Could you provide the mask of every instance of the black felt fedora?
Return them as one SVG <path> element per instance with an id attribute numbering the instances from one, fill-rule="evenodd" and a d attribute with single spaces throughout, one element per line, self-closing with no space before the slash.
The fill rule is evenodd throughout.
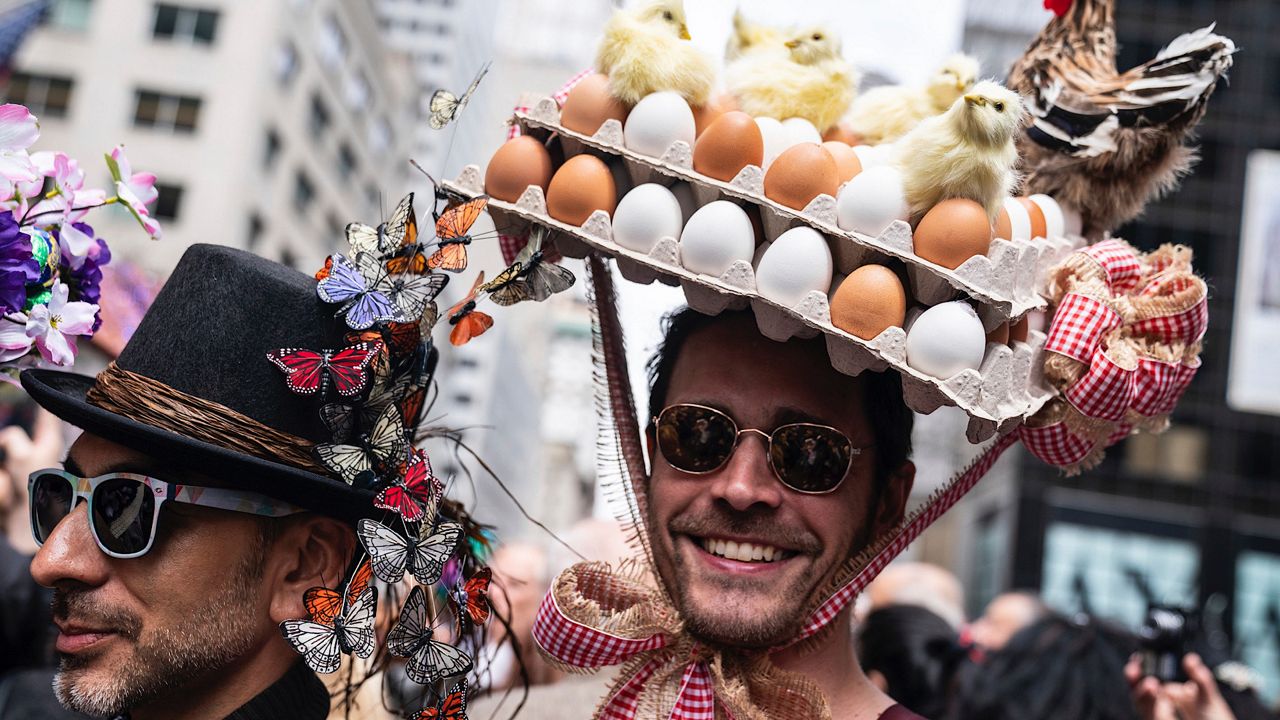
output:
<path id="1" fill-rule="evenodd" d="M 225 417 L 246 418 L 309 445 L 332 440 L 319 416 L 316 400 L 288 391 L 282 372 L 267 357 L 267 351 L 283 348 L 334 349 L 343 347 L 346 326 L 316 294 L 316 279 L 246 252 L 220 246 L 199 244 L 189 247 L 115 364 L 119 368 L 197 400 L 188 408 L 178 401 L 165 405 L 181 422 L 173 423 L 106 409 L 92 391 L 96 378 L 53 370 L 29 370 L 21 374 L 22 385 L 39 405 L 81 429 L 166 462 L 210 476 L 233 487 L 254 491 L 338 518 L 353 519 L 372 513 L 372 493 L 327 476 L 312 463 L 289 462 L 269 452 L 247 453 L 200 431 L 197 412 L 230 410 Z M 183 431 L 194 417 L 196 429 Z"/>

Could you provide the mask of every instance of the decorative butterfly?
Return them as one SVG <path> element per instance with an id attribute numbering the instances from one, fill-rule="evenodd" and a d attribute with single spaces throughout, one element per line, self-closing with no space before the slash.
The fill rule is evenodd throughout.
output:
<path id="1" fill-rule="evenodd" d="M 371 657 L 375 644 L 375 630 L 374 626 L 377 592 L 375 587 L 367 586 L 354 601 L 343 599 L 341 610 L 328 622 L 313 620 L 285 620 L 280 625 L 282 634 L 313 671 L 324 675 L 338 670 L 342 655 L 352 653 L 362 658 Z M 330 617 L 329 600 L 313 597 L 307 608 L 309 615 L 318 619 Z"/>
<path id="2" fill-rule="evenodd" d="M 510 266 L 482 288 L 497 305 L 507 306 L 528 300 L 540 302 L 571 287 L 576 279 L 572 272 L 562 266 L 545 262 L 542 247 L 545 234 L 540 227 L 532 233 L 529 240 Z"/>
<path id="3" fill-rule="evenodd" d="M 346 585 L 345 593 L 325 587 L 315 587 L 308 589 L 304 595 L 304 604 L 308 611 L 308 619 L 321 624 L 332 625 L 341 612 L 344 601 L 349 605 L 354 605 L 369 585 L 372 578 L 372 565 L 367 559 L 359 565 Z"/>
<path id="4" fill-rule="evenodd" d="M 466 700 L 467 688 L 466 683 L 460 683 L 457 687 L 442 699 L 438 705 L 423 708 L 409 716 L 409 720 L 467 720 L 466 709 Z"/>
<path id="5" fill-rule="evenodd" d="M 450 122 L 456 119 L 464 109 L 490 67 L 490 63 L 486 63 L 480 70 L 464 94 L 460 98 L 450 91 L 443 89 L 436 90 L 430 99 L 430 105 L 431 117 L 429 121 L 432 128 L 438 130 L 442 129 Z"/>
<path id="6" fill-rule="evenodd" d="M 467 247 L 473 240 L 470 230 L 487 205 L 488 196 L 481 196 L 460 204 L 447 208 L 436 222 L 436 232 L 438 240 L 438 248 L 426 262 L 428 268 L 459 272 L 467 267 L 468 260 Z"/>
<path id="7" fill-rule="evenodd" d="M 380 342 L 358 342 L 339 351 L 326 350 L 318 351 L 294 348 L 287 348 L 269 351 L 266 357 L 285 373 L 288 386 L 293 392 L 304 395 L 319 394 L 323 397 L 331 383 L 340 395 L 349 397 L 361 394 L 367 385 L 369 365 L 384 347 Z"/>
<path id="8" fill-rule="evenodd" d="M 406 665 L 406 674 L 416 683 L 427 685 L 441 680 L 465 675 L 473 667 L 471 658 L 458 649 L 446 643 L 432 639 L 432 631 L 424 592 L 421 586 L 414 586 L 401 610 L 399 621 L 387 635 L 387 647 L 393 655 L 410 659 Z"/>
<path id="9" fill-rule="evenodd" d="M 346 228 L 346 234 L 353 257 L 363 252 L 378 258 L 383 257 L 400 249 L 417 243 L 418 229 L 416 217 L 413 209 L 414 193 L 409 193 L 399 203 L 388 220 L 375 228 L 359 223 L 351 223 Z"/>
<path id="10" fill-rule="evenodd" d="M 370 556 L 375 576 L 388 583 L 397 583 L 402 580 L 406 570 L 423 585 L 430 585 L 439 581 L 444 565 L 454 553 L 462 533 L 462 526 L 451 522 L 441 523 L 436 532 L 431 532 L 432 522 L 422 522 L 417 537 L 405 537 L 383 524 L 371 519 L 361 519 L 357 525 L 357 535 Z"/>
<path id="11" fill-rule="evenodd" d="M 451 308 L 448 313 L 449 323 L 454 326 L 450 334 L 450 342 L 455 346 L 461 346 L 490 329 L 494 322 L 492 317 L 482 312 L 476 310 L 477 297 L 479 292 L 484 286 L 484 273 L 480 272 L 469 294 L 460 302 Z"/>
<path id="12" fill-rule="evenodd" d="M 404 426 L 398 409 L 390 404 L 381 413 L 368 434 L 360 438 L 359 444 L 320 444 L 315 446 L 316 457 L 322 464 L 349 484 L 353 484 L 362 474 L 374 471 L 380 467 L 395 467 L 408 455 L 410 446 L 406 439 Z"/>
<path id="13" fill-rule="evenodd" d="M 403 322 L 418 322 L 434 299 L 449 282 L 449 276 L 441 274 L 418 275 L 411 273 L 387 274 L 376 283 L 376 288 L 387 296 L 405 320 Z"/>
<path id="14" fill-rule="evenodd" d="M 434 523 L 443 492 L 443 484 L 431 473 L 430 464 L 425 455 L 415 454 L 415 458 L 406 465 L 403 476 L 390 486 L 380 491 L 374 499 L 374 507 L 395 511 L 406 522 L 423 522 L 428 525 Z"/>
<path id="15" fill-rule="evenodd" d="M 468 619 L 475 625 L 483 625 L 490 617 L 490 605 L 487 597 L 491 579 L 491 569 L 486 566 L 477 571 L 474 575 L 455 589 L 449 600 L 455 615 L 461 620 Z"/>
<path id="16" fill-rule="evenodd" d="M 329 275 L 317 284 L 317 293 L 324 302 L 341 305 L 337 314 L 345 316 L 347 324 L 352 330 L 363 330 L 383 321 L 404 322 L 411 320 L 402 314 L 398 303 L 394 303 L 383 290 L 374 284 L 381 279 L 376 277 L 379 273 L 367 267 L 372 257 L 364 252 L 356 255 L 356 265 L 341 254 L 332 255 Z M 371 271 L 375 276 L 375 280 L 365 279 Z M 374 258 L 372 261 L 380 272 L 381 266 Z"/>

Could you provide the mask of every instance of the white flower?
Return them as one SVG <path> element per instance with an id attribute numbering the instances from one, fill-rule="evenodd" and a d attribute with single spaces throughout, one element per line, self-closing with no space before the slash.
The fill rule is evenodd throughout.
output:
<path id="1" fill-rule="evenodd" d="M 44 358 L 58 366 L 69 367 L 74 363 L 76 352 L 73 336 L 92 334 L 98 306 L 83 302 L 68 302 L 69 288 L 65 283 L 55 283 L 52 289 L 52 296 L 48 304 L 34 307 L 30 313 L 25 333 L 32 339 Z"/>

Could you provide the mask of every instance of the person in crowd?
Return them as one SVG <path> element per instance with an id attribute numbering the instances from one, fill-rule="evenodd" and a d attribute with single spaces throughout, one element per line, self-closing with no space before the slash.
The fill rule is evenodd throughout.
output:
<path id="1" fill-rule="evenodd" d="M 967 639 L 980 648 L 991 651 L 1002 649 L 1016 633 L 1047 616 L 1051 612 L 1037 594 L 1027 591 L 1012 591 L 998 595 L 989 602 L 981 616 L 971 623 L 967 630 Z"/>
<path id="2" fill-rule="evenodd" d="M 867 612 L 896 605 L 915 605 L 926 608 L 945 620 L 957 631 L 965 624 L 964 597 L 963 588 L 958 578 L 951 572 L 939 566 L 927 562 L 899 561 L 888 566 L 867 588 Z"/>
<path id="3" fill-rule="evenodd" d="M 1014 634 L 981 662 L 968 667 L 958 678 L 947 719 L 955 720 L 1139 720 L 1124 673 L 1126 660 L 1137 647 L 1133 637 L 1087 617 L 1069 618 L 1050 613 Z"/>
<path id="4" fill-rule="evenodd" d="M 909 710 L 928 718 L 941 718 L 945 711 L 952 681 L 959 666 L 966 662 L 967 649 L 960 644 L 957 630 L 945 619 L 925 608 L 917 605 L 904 604 L 881 606 L 871 612 L 859 625 L 857 633 L 857 651 L 860 665 L 871 682 Z"/>
<path id="5" fill-rule="evenodd" d="M 546 551 L 538 544 L 517 541 L 505 544 L 497 549 L 490 561 L 494 581 L 490 596 L 495 614 L 505 619 L 507 624 L 492 628 L 489 633 L 487 654 L 493 657 L 490 667 L 490 692 L 498 692 L 517 686 L 546 684 L 557 681 L 562 673 L 547 664 L 537 652 L 532 635 L 532 628 L 538 607 L 549 586 L 548 560 Z"/>

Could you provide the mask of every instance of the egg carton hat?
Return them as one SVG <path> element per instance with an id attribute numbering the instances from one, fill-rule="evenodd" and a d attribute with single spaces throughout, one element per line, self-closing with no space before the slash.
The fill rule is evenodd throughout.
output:
<path id="1" fill-rule="evenodd" d="M 833 621 L 886 565 L 975 485 L 1005 450 L 1020 440 L 1038 458 L 1072 473 L 1099 463 L 1105 448 L 1136 430 L 1159 431 L 1199 366 L 1200 343 L 1207 326 L 1206 285 L 1192 270 L 1190 250 L 1172 244 L 1146 254 L 1113 237 L 1091 245 L 1068 229 L 1072 219 L 1047 195 L 1031 200 L 1046 219 L 1043 236 L 1017 232 L 1016 215 L 1008 239 L 993 239 L 988 251 L 947 268 L 919 255 L 905 213 L 874 227 L 842 222 L 838 206 L 848 191 L 873 192 L 876 188 L 849 181 L 840 192 L 781 202 L 765 190 L 766 170 L 751 163 L 713 176 L 699 164 L 696 145 L 679 139 L 657 153 L 629 148 L 623 120 L 612 117 L 593 129 L 565 116 L 576 84 L 593 75 L 585 71 L 556 94 L 516 108 L 510 141 L 494 156 L 487 173 L 469 165 L 445 190 L 464 199 L 489 194 L 489 210 L 511 235 L 503 247 L 509 256 L 524 244 L 525 230 L 540 228 L 564 256 L 585 258 L 590 275 L 600 407 L 607 413 L 599 446 L 618 450 L 601 456 L 601 482 L 609 482 L 627 498 L 625 522 L 633 531 L 642 564 L 621 570 L 596 563 L 575 565 L 557 578 L 538 615 L 534 636 L 547 659 L 565 670 L 581 672 L 612 665 L 624 666 L 596 713 L 600 718 L 830 717 L 822 694 L 809 680 L 773 667 L 766 653 L 706 647 L 688 634 L 652 561 L 644 520 L 646 473 L 608 259 L 628 281 L 680 286 L 691 309 L 713 315 L 728 309 L 751 308 L 761 334 L 773 340 L 822 337 L 833 368 L 847 374 L 894 371 L 901 376 L 906 406 L 925 415 L 944 405 L 960 408 L 968 416 L 967 439 L 985 446 L 971 465 L 955 475 L 916 510 L 847 563 L 809 609 L 809 620 L 790 645 L 810 643 L 835 629 Z M 652 183 L 686 192 L 698 209 L 726 201 L 757 215 L 763 241 L 755 251 L 708 268 L 684 231 L 639 239 L 615 226 L 618 190 L 615 175 L 635 186 Z M 833 279 L 799 292 L 768 276 L 769 259 L 787 232 L 820 238 L 826 264 L 838 278 L 869 265 L 894 266 L 913 305 L 903 323 L 860 334 L 832 314 Z M 980 326 L 981 359 L 944 371 L 914 350 L 912 329 L 940 305 L 958 302 Z M 559 193 L 576 182 L 556 169 L 575 165 L 605 198 L 593 206 L 588 193 Z M 1026 326 L 1038 314 L 1049 319 L 1043 332 Z M 864 167 L 877 161 L 873 151 L 862 155 Z M 1001 327 L 1014 327 L 1012 341 L 999 334 Z"/>

